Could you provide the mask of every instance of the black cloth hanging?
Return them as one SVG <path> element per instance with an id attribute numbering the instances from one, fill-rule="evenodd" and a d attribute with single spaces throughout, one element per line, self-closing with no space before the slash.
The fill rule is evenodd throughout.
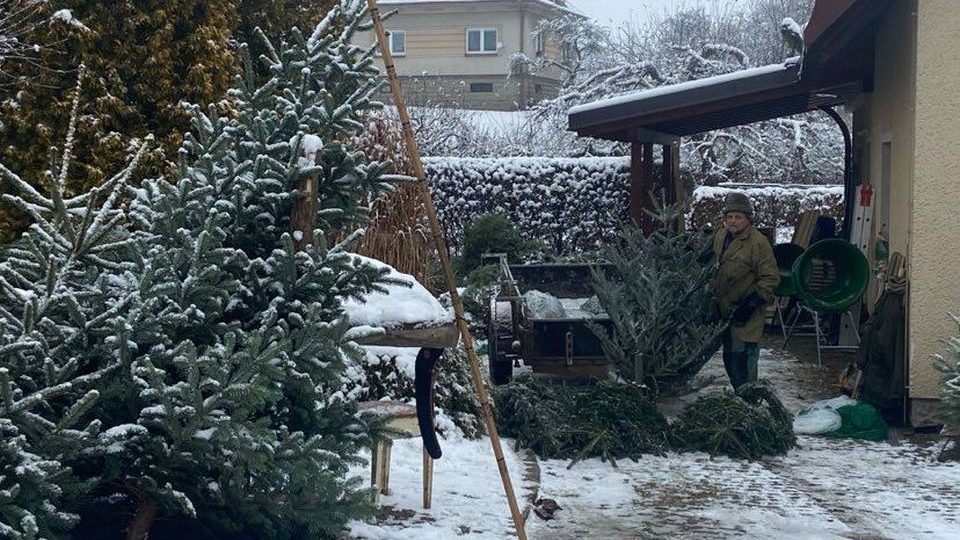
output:
<path id="1" fill-rule="evenodd" d="M 861 371 L 859 398 L 877 408 L 888 419 L 900 419 L 905 393 L 905 318 L 904 295 L 902 290 L 896 291 L 886 290 L 878 300 L 873 313 L 864 326 L 858 366 Z"/>

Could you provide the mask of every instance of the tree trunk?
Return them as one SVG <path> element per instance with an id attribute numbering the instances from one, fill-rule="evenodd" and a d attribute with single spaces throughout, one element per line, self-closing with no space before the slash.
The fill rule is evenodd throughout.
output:
<path id="1" fill-rule="evenodd" d="M 153 522 L 158 512 L 158 505 L 156 501 L 148 497 L 140 498 L 135 514 L 127 528 L 126 540 L 147 540 Z"/>
<path id="2" fill-rule="evenodd" d="M 313 243 L 313 232 L 316 225 L 318 201 L 317 196 L 319 179 L 319 175 L 313 175 L 297 183 L 297 190 L 301 192 L 301 196 L 294 201 L 291 211 L 291 227 L 294 238 L 295 250 L 300 251 L 306 246 Z M 303 155 L 318 165 L 323 153 L 319 150 L 314 154 Z"/>

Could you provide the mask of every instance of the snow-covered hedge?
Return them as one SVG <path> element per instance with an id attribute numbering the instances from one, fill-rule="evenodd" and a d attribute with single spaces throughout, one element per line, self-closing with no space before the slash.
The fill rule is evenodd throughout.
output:
<path id="1" fill-rule="evenodd" d="M 439 215 L 453 248 L 459 247 L 464 223 L 484 213 L 502 212 L 511 219 L 527 238 L 540 241 L 559 255 L 565 255 L 594 251 L 615 235 L 628 216 L 629 159 L 621 157 L 601 158 L 549 158 L 539 157 L 471 158 L 431 157 L 424 160 Z M 690 223 L 697 227 L 718 221 L 725 195 L 733 189 L 747 192 L 755 208 L 755 223 L 760 227 L 793 227 L 800 212 L 817 210 L 839 219 L 842 215 L 843 186 L 765 185 L 723 185 L 697 188 L 693 196 Z"/>
<path id="2" fill-rule="evenodd" d="M 743 191 L 750 199 L 754 208 L 754 223 L 760 227 L 782 228 L 795 226 L 797 218 L 801 213 L 812 210 L 817 210 L 840 221 L 843 214 L 843 185 L 838 185 L 723 185 L 716 187 L 703 186 L 695 189 L 690 220 L 691 225 L 698 227 L 708 223 L 716 223 L 719 219 L 726 195 L 732 191 Z"/>
<path id="3" fill-rule="evenodd" d="M 455 158 L 433 157 L 424 160 L 440 218 L 454 247 L 459 246 L 464 223 L 482 214 L 494 212 L 504 212 L 529 239 L 540 240 L 559 255 L 593 250 L 615 235 L 620 225 L 627 217 L 629 162 L 626 158 Z"/>

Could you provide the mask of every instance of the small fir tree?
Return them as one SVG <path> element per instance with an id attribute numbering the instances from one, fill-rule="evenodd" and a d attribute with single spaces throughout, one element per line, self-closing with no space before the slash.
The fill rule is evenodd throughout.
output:
<path id="1" fill-rule="evenodd" d="M 58 170 L 46 172 L 50 195 L 41 194 L 22 178 L 0 164 L 0 175 L 5 186 L 4 200 L 21 208 L 34 222 L 18 241 L 0 250 L 0 473 L 0 536 L 13 539 L 68 538 L 67 530 L 79 519 L 67 506 L 71 497 L 85 492 L 93 480 L 73 474 L 69 464 L 96 443 L 103 421 L 88 413 L 100 403 L 102 382 L 118 373 L 120 366 L 104 339 L 123 318 L 123 295 L 116 285 L 117 272 L 134 268 L 128 261 L 133 240 L 122 230 L 123 214 L 118 207 L 119 197 L 144 153 L 144 144 L 124 170 L 96 189 L 77 197 L 65 197 L 63 187 L 71 165 L 80 89 L 78 82 L 63 153 L 58 157 Z"/>
<path id="2" fill-rule="evenodd" d="M 950 337 L 945 340 L 946 350 L 945 354 L 935 356 L 935 365 L 942 375 L 942 385 L 941 394 L 945 407 L 949 432 L 952 442 L 941 456 L 942 459 L 960 459 L 960 334 Z M 953 316 L 954 321 L 960 328 L 960 317 Z"/>
<path id="3" fill-rule="evenodd" d="M 707 288 L 715 268 L 697 262 L 698 256 L 709 247 L 710 238 L 702 234 L 677 231 L 674 225 L 681 222 L 683 211 L 681 206 L 658 207 L 652 215 L 661 226 L 648 237 L 631 225 L 626 228 L 620 241 L 606 250 L 606 256 L 615 269 L 610 274 L 600 271 L 594 271 L 596 296 L 613 324 L 612 333 L 595 324 L 590 326 L 600 339 L 606 355 L 613 363 L 622 378 L 647 386 L 653 396 L 677 388 L 695 375 L 719 347 L 726 323 L 710 321 L 711 294 Z"/>
<path id="4" fill-rule="evenodd" d="M 132 296 L 126 321 L 114 331 L 114 355 L 124 359 L 124 378 L 108 395 L 118 406 L 108 412 L 113 427 L 77 470 L 103 471 L 95 502 L 83 514 L 102 513 L 105 502 L 134 514 L 126 534 L 137 539 L 177 521 L 154 522 L 160 516 L 196 518 L 199 528 L 213 537 L 262 538 L 320 537 L 336 533 L 348 519 L 366 515 L 369 501 L 358 480 L 344 476 L 361 447 L 370 443 L 372 426 L 356 414 L 355 404 L 340 394 L 345 356 L 358 353 L 347 344 L 341 302 L 348 297 L 362 297 L 377 286 L 385 271 L 353 262 L 345 250 L 357 234 L 328 249 L 320 229 L 302 251 L 294 245 L 304 231 L 291 231 L 290 215 L 303 177 L 318 177 L 319 227 L 326 230 L 364 220 L 371 200 L 390 188 L 387 163 L 369 162 L 345 143 L 358 128 L 360 112 L 380 105 L 370 100 L 378 85 L 371 51 L 349 44 L 365 9 L 359 1 L 345 1 L 334 8 L 309 37 L 293 29 L 290 41 L 275 49 L 261 33 L 270 80 L 256 85 L 251 59 L 231 96 L 237 117 L 220 117 L 213 108 L 192 107 L 194 129 L 181 150 L 180 180 L 172 184 L 162 180 L 144 182 L 129 212 L 144 247 L 138 271 L 127 274 Z"/>

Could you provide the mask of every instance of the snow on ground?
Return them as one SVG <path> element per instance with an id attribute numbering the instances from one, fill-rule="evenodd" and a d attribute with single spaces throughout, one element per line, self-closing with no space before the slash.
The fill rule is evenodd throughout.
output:
<path id="1" fill-rule="evenodd" d="M 378 540 L 412 539 L 423 540 L 458 538 L 481 540 L 515 538 L 514 528 L 489 438 L 472 441 L 454 435 L 440 441 L 444 456 L 435 461 L 432 506 L 429 510 L 422 509 L 422 446 L 419 438 L 395 440 L 392 451 L 390 478 L 390 494 L 381 497 L 380 502 L 386 509 L 376 523 L 352 522 L 349 533 L 352 538 Z M 502 446 L 515 491 L 522 509 L 534 485 L 532 481 L 524 480 L 525 464 L 513 450 L 510 442 L 505 440 Z M 369 480 L 369 468 L 353 470 L 355 474 Z"/>
<path id="2" fill-rule="evenodd" d="M 422 115 L 431 116 L 438 115 L 453 114 L 467 125 L 481 134 L 509 133 L 517 131 L 536 119 L 534 115 L 530 110 L 507 111 L 472 109 L 453 109 L 437 107 L 417 106 L 412 106 L 408 108 L 410 114 L 415 118 Z M 394 116 L 398 114 L 394 106 L 388 105 L 383 108 L 388 114 Z"/>
<path id="3" fill-rule="evenodd" d="M 799 446 L 787 455 L 755 462 L 737 461 L 699 453 L 646 456 L 638 462 L 622 461 L 616 469 L 598 459 L 584 460 L 568 470 L 568 460 L 538 461 L 539 473 L 527 471 L 508 439 L 502 442 L 520 504 L 526 507 L 532 497 L 554 498 L 562 508 L 550 522 L 529 514 L 526 529 L 530 540 L 556 540 L 590 538 L 748 538 L 777 540 L 824 539 L 899 540 L 960 538 L 960 463 L 938 463 L 932 450 L 906 441 L 877 443 L 799 436 Z M 392 494 L 381 499 L 386 515 L 377 524 L 354 523 L 350 532 L 354 538 L 400 539 L 415 538 L 513 538 L 511 520 L 488 439 L 469 441 L 456 437 L 442 441 L 445 456 L 436 462 L 432 510 L 421 509 L 421 445 L 415 438 L 395 442 L 391 475 Z M 779 350 L 762 349 L 759 374 L 775 383 L 786 406 L 793 411 L 832 394 L 834 374 Z M 672 415 L 698 395 L 727 387 L 720 358 L 713 358 L 694 381 L 695 392 L 663 404 L 665 414 Z M 355 471 L 369 479 L 369 469 Z"/>
<path id="4" fill-rule="evenodd" d="M 865 443 L 801 436 L 799 448 L 786 456 L 750 463 L 719 457 L 711 460 L 706 454 L 669 454 L 664 457 L 646 457 L 637 463 L 624 462 L 617 471 L 594 459 L 566 470 L 567 461 L 541 461 L 540 496 L 556 499 L 563 509 L 553 521 L 531 520 L 527 528 L 531 538 L 569 539 L 580 538 L 680 538 L 831 539 L 852 538 L 889 539 L 947 539 L 960 537 L 959 466 L 940 463 L 922 449 L 910 444 Z"/>

